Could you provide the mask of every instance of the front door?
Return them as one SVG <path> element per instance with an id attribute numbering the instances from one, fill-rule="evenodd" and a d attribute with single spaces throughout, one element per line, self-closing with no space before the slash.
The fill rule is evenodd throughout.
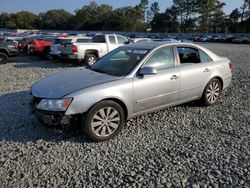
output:
<path id="1" fill-rule="evenodd" d="M 173 50 L 171 47 L 163 47 L 154 52 L 150 58 L 144 63 L 143 67 L 153 67 L 157 70 L 157 74 L 140 76 L 140 75 L 134 77 L 133 83 L 134 91 L 134 113 L 138 113 L 144 111 L 152 109 L 169 104 L 175 103 L 177 101 L 179 90 L 180 77 L 180 73 L 176 65 Z"/>

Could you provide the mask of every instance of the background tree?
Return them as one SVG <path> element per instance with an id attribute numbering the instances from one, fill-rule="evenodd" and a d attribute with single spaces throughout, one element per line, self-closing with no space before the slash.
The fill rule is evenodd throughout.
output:
<path id="1" fill-rule="evenodd" d="M 244 0 L 244 2 L 242 6 L 239 8 L 242 10 L 241 15 L 241 32 L 249 32 L 250 22 L 249 24 L 250 20 L 249 16 L 250 14 L 250 0 Z"/>
<path id="2" fill-rule="evenodd" d="M 22 12 L 18 12 L 15 14 L 10 14 L 11 21 L 9 22 L 14 26 L 19 29 L 35 29 L 37 28 L 37 24 L 38 16 L 30 12 L 26 11 L 20 11 Z"/>
<path id="3" fill-rule="evenodd" d="M 151 22 L 154 17 L 158 12 L 159 14 L 160 8 L 159 7 L 159 3 L 157 2 L 155 2 L 151 4 L 150 8 L 147 12 L 147 22 Z"/>
<path id="4" fill-rule="evenodd" d="M 74 15 L 62 9 L 54 9 L 37 15 L 27 11 L 23 11 L 9 14 L 7 13 L 0 13 L 0 28 L 9 28 L 13 29 L 17 28 L 28 29 L 59 29 L 63 30 L 67 29 L 72 30 L 91 30 L 95 31 L 99 30 L 106 31 L 145 31 L 151 27 L 154 32 L 171 32 L 175 33 L 192 32 L 214 33 L 231 32 L 250 32 L 250 0 L 244 0 L 243 5 L 237 9 L 233 10 L 230 15 L 226 15 L 224 11 L 225 4 L 220 0 L 173 0 L 173 6 L 167 8 L 164 12 L 160 12 L 160 8 L 158 2 L 153 2 L 149 8 L 148 5 L 148 0 L 140 0 L 138 5 L 134 6 L 123 7 L 115 9 L 111 6 L 104 4 L 99 5 L 93 1 L 79 9 L 75 10 Z"/>
<path id="5" fill-rule="evenodd" d="M 68 23 L 72 15 L 68 12 L 63 9 L 53 9 L 55 10 L 50 10 L 45 13 L 40 14 L 39 16 L 40 24 L 39 24 L 41 28 L 48 29 L 67 29 Z"/>
<path id="6" fill-rule="evenodd" d="M 241 17 L 241 14 L 238 8 L 237 8 L 233 10 L 229 16 L 229 32 L 234 33 L 238 32 L 239 28 L 238 30 L 239 25 L 239 21 Z"/>
<path id="7" fill-rule="evenodd" d="M 242 6 L 239 8 L 242 10 L 241 17 L 241 22 L 243 22 L 245 15 L 246 12 L 250 4 L 250 0 L 244 0 L 244 2 Z"/>
<path id="8" fill-rule="evenodd" d="M 140 11 L 141 13 L 141 18 L 144 22 L 148 21 L 146 19 L 147 14 L 146 16 L 149 2 L 148 0 L 141 0 L 139 5 L 137 7 L 136 5 L 137 11 Z"/>
<path id="9" fill-rule="evenodd" d="M 223 9 L 226 4 L 222 2 L 218 1 L 214 1 L 214 4 L 212 5 L 214 8 L 211 14 L 210 13 L 209 28 L 209 32 L 218 33 L 226 32 L 228 28 L 227 29 L 227 25 L 228 23 L 226 18 L 227 18 L 223 10 Z"/>
<path id="10" fill-rule="evenodd" d="M 110 17 L 106 20 L 109 30 L 124 31 L 141 31 L 142 27 L 144 26 L 142 22 L 141 21 L 141 15 L 140 11 L 138 11 L 137 7 L 133 7 L 129 6 L 130 7 L 125 7 L 116 9 L 111 13 Z M 131 19 L 132 18 L 134 19 Z"/>
<path id="11" fill-rule="evenodd" d="M 179 24 L 177 20 L 178 15 L 178 11 L 176 7 L 174 6 L 171 7 L 166 9 L 165 13 L 157 13 L 153 19 L 151 23 L 152 29 L 152 31 L 157 32 L 167 32 L 171 33 L 178 32 Z"/>
<path id="12" fill-rule="evenodd" d="M 11 18 L 10 14 L 6 13 L 1 13 L 0 16 L 0 28 L 15 28 L 16 26 L 12 19 Z"/>

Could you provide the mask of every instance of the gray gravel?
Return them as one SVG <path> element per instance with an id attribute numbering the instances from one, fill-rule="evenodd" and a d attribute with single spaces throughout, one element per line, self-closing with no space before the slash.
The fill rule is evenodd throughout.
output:
<path id="1" fill-rule="evenodd" d="M 54 187 L 58 186 L 91 187 L 204 187 L 250 187 L 250 104 L 250 45 L 215 44 L 202 44 L 222 56 L 230 57 L 234 65 L 234 78 L 231 86 L 223 95 L 217 105 L 210 107 L 200 107 L 195 102 L 144 115 L 128 121 L 122 132 L 114 139 L 106 142 L 98 143 L 92 143 L 83 135 L 74 132 L 61 135 L 43 126 L 30 114 L 29 103 L 30 98 L 29 89 L 32 84 L 44 76 L 70 66 L 69 64 L 50 61 L 43 61 L 36 57 L 14 57 L 9 64 L 0 66 L 0 178 L 0 187 Z"/>

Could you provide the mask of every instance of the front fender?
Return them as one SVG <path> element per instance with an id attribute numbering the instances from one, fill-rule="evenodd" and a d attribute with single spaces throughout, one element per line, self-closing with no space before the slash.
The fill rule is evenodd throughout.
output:
<path id="1" fill-rule="evenodd" d="M 119 80 L 119 81 L 109 83 L 78 91 L 69 95 L 65 96 L 65 98 L 70 97 L 74 97 L 73 101 L 67 110 L 65 114 L 68 115 L 81 114 L 87 112 L 92 106 L 101 101 L 107 99 L 115 99 L 120 101 L 125 104 L 129 116 L 133 111 L 133 94 L 132 81 L 127 82 L 123 80 Z"/>

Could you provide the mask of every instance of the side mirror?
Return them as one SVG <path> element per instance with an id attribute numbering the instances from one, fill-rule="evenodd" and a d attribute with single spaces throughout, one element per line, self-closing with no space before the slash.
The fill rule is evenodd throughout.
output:
<path id="1" fill-rule="evenodd" d="M 157 70 L 153 67 L 144 67 L 140 69 L 139 74 L 142 75 L 152 75 L 157 74 Z"/>
<path id="2" fill-rule="evenodd" d="M 126 41 L 126 42 L 123 43 L 125 44 L 130 44 L 130 41 Z"/>

